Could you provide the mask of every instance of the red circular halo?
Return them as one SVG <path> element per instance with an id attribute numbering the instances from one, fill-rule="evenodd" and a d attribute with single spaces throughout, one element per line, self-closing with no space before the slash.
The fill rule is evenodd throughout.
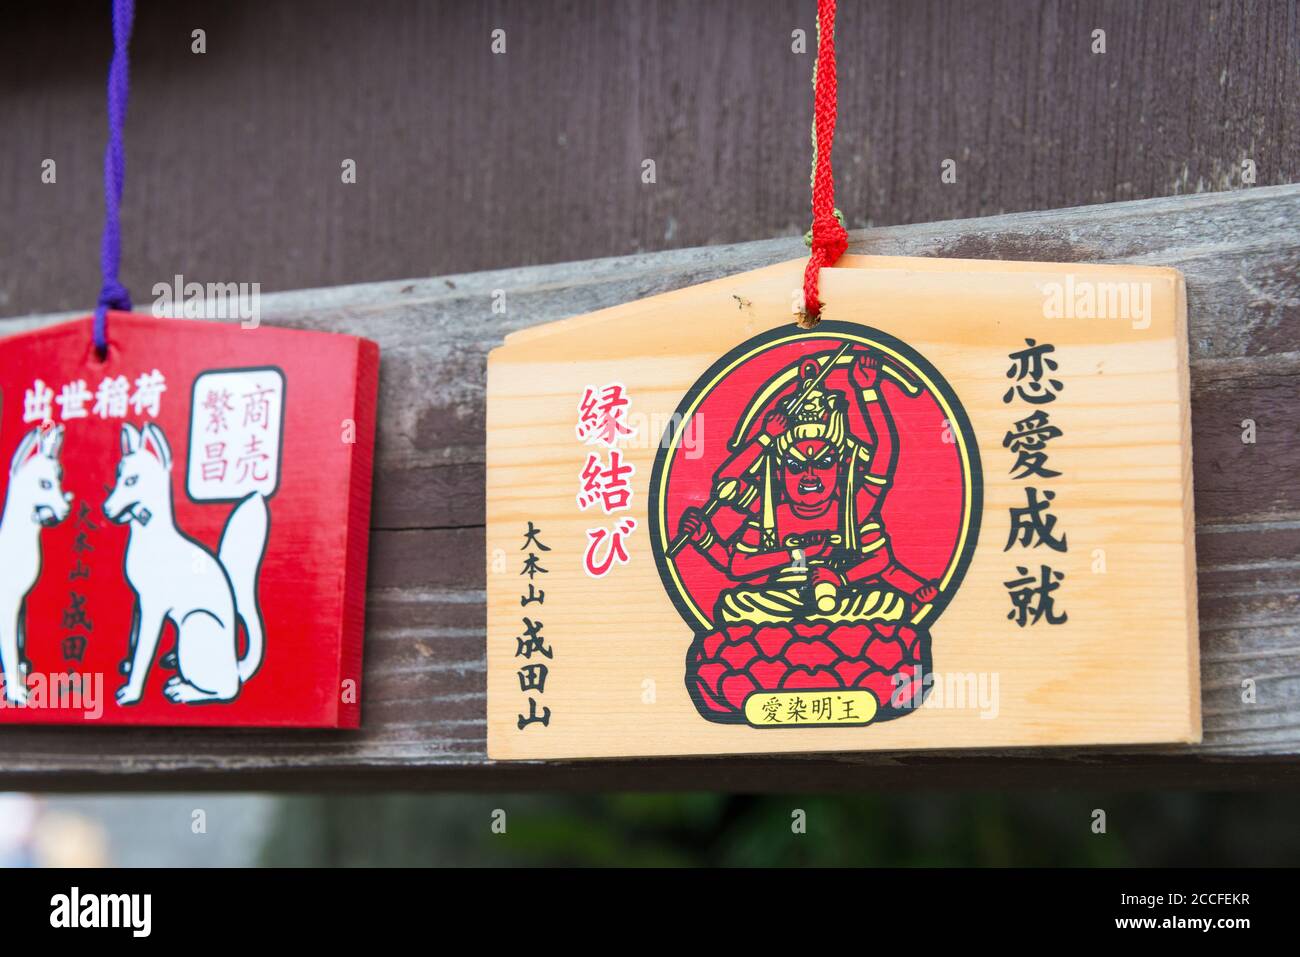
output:
<path id="1" fill-rule="evenodd" d="M 651 483 L 651 533 L 662 579 L 682 615 L 695 630 L 710 627 L 719 592 L 737 585 L 693 548 L 685 548 L 670 560 L 666 554 L 686 507 L 701 507 L 710 496 L 715 472 L 733 452 L 729 444 L 743 414 L 770 379 L 808 356 L 824 358 L 849 340 L 873 348 L 890 364 L 926 387 L 912 397 L 891 377 L 881 374 L 879 387 L 893 418 L 898 438 L 896 467 L 880 512 L 896 559 L 924 578 L 943 582 L 941 605 L 958 586 L 976 539 L 980 487 L 977 451 L 967 418 L 950 387 L 926 360 L 899 340 L 868 327 L 844 322 L 826 322 L 811 331 L 776 330 L 747 341 L 707 371 L 685 397 L 660 449 Z M 826 388 L 852 395 L 847 366 L 838 366 L 827 375 Z M 719 533 L 729 536 L 741 518 L 725 507 L 713 516 Z M 866 437 L 866 427 L 856 403 L 849 401 L 849 422 L 854 435 Z M 754 435 L 775 399 L 753 415 L 747 437 Z"/>

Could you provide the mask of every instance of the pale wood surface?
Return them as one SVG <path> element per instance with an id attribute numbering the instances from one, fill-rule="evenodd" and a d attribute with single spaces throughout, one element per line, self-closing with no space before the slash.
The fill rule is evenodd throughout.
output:
<path id="1" fill-rule="evenodd" d="M 498 759 L 1196 742 L 1200 731 L 1183 277 L 1172 269 L 1143 266 L 1000 262 L 911 257 L 847 256 L 820 277 L 825 325 L 801 333 L 794 324 L 790 300 L 801 284 L 805 260 L 798 259 L 510 335 L 489 357 L 487 458 L 488 676 L 488 754 Z M 933 649 L 934 694 L 918 712 L 864 727 L 769 728 L 716 724 L 699 717 L 682 675 L 693 632 L 674 607 L 651 552 L 651 538 L 671 541 L 678 527 L 658 528 L 650 492 L 661 433 L 685 395 L 717 360 L 766 331 L 811 340 L 834 335 L 838 319 L 845 334 L 894 336 L 936 367 L 936 379 L 915 399 L 882 384 L 881 399 L 897 417 L 929 404 L 945 379 L 961 411 L 944 409 L 954 461 L 976 456 L 982 505 L 965 528 L 979 538 L 964 580 L 938 618 L 925 618 Z M 575 439 L 576 409 L 584 388 L 611 382 L 625 388 L 632 435 L 620 442 L 620 462 L 632 468 L 628 508 L 608 516 L 575 503 L 579 474 L 591 451 L 604 463 L 613 454 Z M 900 468 L 886 494 L 881 516 L 898 561 L 914 568 L 929 539 L 961 525 L 956 516 L 920 515 L 894 501 L 927 484 L 943 486 L 942 475 Z M 1057 608 L 1068 620 L 1020 628 L 1008 619 L 1007 581 L 1021 565 L 1036 575 L 1042 563 L 1064 574 Z M 1005 403 L 1009 354 L 1031 341 L 1051 344 L 1062 389 L 1051 404 Z M 1002 440 L 1013 420 L 1042 409 L 1064 433 L 1047 448 L 1054 478 L 1015 479 Z M 1010 508 L 1026 505 L 1026 485 L 1052 496 L 1051 513 L 1068 550 L 1006 548 Z M 1102 318 L 1045 314 L 1045 290 L 1095 290 L 1104 286 L 1134 288 L 1132 316 Z M 638 525 L 627 539 L 628 561 L 596 580 L 582 569 L 588 530 L 630 518 Z M 544 531 L 545 603 L 521 608 L 521 537 L 530 521 Z M 714 412 L 696 418 L 693 446 L 716 469 L 737 423 Z M 516 656 L 523 615 L 542 620 L 552 659 Z M 940 432 L 908 428 L 898 419 L 900 453 L 944 446 Z M 541 664 L 548 669 L 544 692 L 522 693 L 518 669 Z M 530 701 L 551 709 L 549 725 L 517 726 Z M 683 578 L 712 574 L 688 551 L 674 566 Z M 949 676 L 966 676 L 981 693 L 980 705 L 954 690 Z M 730 661 L 734 675 L 711 692 L 753 679 Z M 701 507 L 712 483 L 706 475 L 691 501 Z M 783 711 L 796 695 L 806 704 L 819 693 L 785 691 Z M 850 382 L 831 373 L 833 390 L 852 390 Z M 834 674 L 822 677 L 821 690 L 841 687 Z M 711 604 L 696 613 L 720 627 Z M 969 416 L 969 436 L 954 420 Z M 843 340 L 820 339 L 830 352 Z M 1106 571 L 1093 570 L 1100 550 Z"/>
<path id="2" fill-rule="evenodd" d="M 263 299 L 265 322 L 364 334 L 380 342 L 383 354 L 362 731 L 356 734 L 9 728 L 0 737 L 0 765 L 6 784 L 54 787 L 268 786 L 605 787 L 704 787 L 781 790 L 908 783 L 1052 784 L 1070 780 L 1120 786 L 1165 782 L 1241 787 L 1300 778 L 1300 484 L 1300 447 L 1294 424 L 1300 414 L 1300 187 L 1288 186 L 855 232 L 851 251 L 876 254 L 1130 263 L 1171 266 L 1183 272 L 1188 287 L 1205 741 L 1199 746 L 1154 749 L 998 752 L 503 765 L 487 763 L 484 749 L 483 396 L 486 353 L 511 331 L 799 256 L 797 238 L 606 260 L 284 294 Z M 0 332 L 35 327 L 66 315 L 2 320 Z M 1259 704 L 1242 706 L 1239 683 L 1248 677 L 1258 680 Z M 1258 444 L 1242 445 L 1240 423 L 1247 416 L 1259 424 Z M 492 314 L 492 292 L 506 289 L 508 314 Z"/>

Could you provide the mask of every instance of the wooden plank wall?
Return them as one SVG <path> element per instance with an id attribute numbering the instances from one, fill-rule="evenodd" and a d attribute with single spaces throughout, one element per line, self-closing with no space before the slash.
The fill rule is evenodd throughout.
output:
<path id="1" fill-rule="evenodd" d="M 1073 779 L 1107 785 L 1193 783 L 1232 787 L 1300 779 L 1300 441 L 1294 425 L 1300 415 L 1300 229 L 1300 185 L 854 232 L 850 251 L 877 254 L 1160 264 L 1182 269 L 1188 281 L 1205 741 L 1196 747 L 1101 750 L 863 754 L 805 757 L 493 765 L 485 759 L 483 415 L 486 353 L 510 331 L 800 255 L 797 240 L 778 240 L 587 262 L 283 294 L 263 300 L 265 323 L 367 334 L 383 349 L 362 730 L 358 733 L 5 728 L 0 778 L 52 787 L 95 786 L 298 786 L 575 787 L 781 789 L 962 782 L 968 784 L 1059 783 Z M 38 326 L 61 316 L 0 321 L 0 333 Z M 1241 421 L 1257 422 L 1257 443 L 1243 444 Z M 1241 682 L 1256 681 L 1257 703 L 1242 703 Z M 508 314 L 492 315 L 493 295 L 504 289 Z"/>
<path id="2" fill-rule="evenodd" d="M 436 275 L 803 234 L 808 224 L 812 53 L 791 53 L 792 29 L 814 37 L 816 0 L 173 0 L 139 5 L 132 55 L 123 277 L 139 298 L 178 272 L 195 281 L 261 282 L 266 292 Z M 1242 159 L 1255 161 L 1259 186 L 1300 180 L 1300 14 L 1295 0 L 842 0 L 838 22 L 840 113 L 836 147 L 838 203 L 853 227 L 917 223 L 1240 187 Z M 111 47 L 107 6 L 100 0 L 44 0 L 7 9 L 0 47 L 0 315 L 88 308 L 97 294 L 105 76 Z M 492 56 L 488 38 L 495 27 L 506 30 L 507 54 Z M 44 158 L 57 160 L 58 184 L 40 182 Z M 357 160 L 357 184 L 341 184 L 340 163 Z M 940 183 L 940 163 L 957 161 L 957 182 Z M 207 54 L 190 53 L 195 28 L 206 30 Z M 640 182 L 645 158 L 656 159 L 657 183 Z M 1093 29 L 1106 31 L 1106 54 L 1091 53 Z"/>
<path id="3" fill-rule="evenodd" d="M 793 788 L 868 784 L 1085 779 L 1150 784 L 1154 775 L 1230 785 L 1282 778 L 1295 770 L 1297 490 L 1295 440 L 1271 444 L 1296 419 L 1296 195 L 1265 188 L 1300 180 L 1300 7 L 1295 0 L 860 0 L 841 0 L 838 203 L 855 227 L 937 222 L 858 237 L 871 252 L 1155 262 L 1187 268 L 1192 298 L 1203 621 L 1218 622 L 1205 649 L 1207 743 L 1200 756 L 894 758 L 866 767 L 857 761 L 731 762 L 499 769 L 482 766 L 482 583 L 458 575 L 458 560 L 477 570 L 482 518 L 482 375 L 485 350 L 512 329 L 799 254 L 794 239 L 690 251 L 688 247 L 799 235 L 807 226 L 811 54 L 791 53 L 791 30 L 814 31 L 814 0 L 312 0 L 140 3 L 133 52 L 123 277 L 145 306 L 156 281 L 260 282 L 265 292 L 368 282 L 370 287 L 290 294 L 268 305 L 268 320 L 360 330 L 384 343 L 386 392 L 374 540 L 367 730 L 361 737 L 7 731 L 0 743 L 0 780 L 53 787 L 336 785 Z M 109 11 L 101 0 L 48 0 L 7 10 L 0 46 L 0 315 L 89 309 L 97 292 Z M 1243 159 L 1256 162 L 1254 188 L 1141 211 L 1122 206 L 950 224 L 943 220 L 1241 188 Z M 1243 713 L 1233 698 L 1239 675 L 1254 670 L 1269 681 L 1258 708 Z M 1262 434 L 1254 452 L 1232 442 L 1239 419 L 1254 414 Z M 633 254 L 633 258 L 527 270 L 512 267 Z M 510 314 L 492 318 L 489 294 L 509 288 Z M 507 30 L 507 54 L 490 54 L 490 30 Z M 357 184 L 340 183 L 340 162 L 357 160 Z M 957 160 L 957 183 L 940 183 L 939 163 Z M 656 159 L 657 183 L 640 182 L 643 159 Z M 1091 53 L 1091 32 L 1106 30 L 1107 53 Z M 207 53 L 191 53 L 193 29 L 206 30 Z M 57 160 L 57 183 L 40 181 L 45 158 Z"/>

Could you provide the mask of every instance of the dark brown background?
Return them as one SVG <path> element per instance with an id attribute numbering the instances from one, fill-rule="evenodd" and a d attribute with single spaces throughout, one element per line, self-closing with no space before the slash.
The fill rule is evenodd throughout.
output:
<path id="1" fill-rule="evenodd" d="M 815 0 L 671 0 L 460 2 L 140 2 L 133 52 L 123 277 L 144 303 L 153 284 L 181 272 L 188 280 L 258 282 L 267 291 L 439 274 L 796 234 L 807 227 L 811 54 L 791 53 L 791 30 L 802 27 L 814 45 Z M 843 2 L 840 15 L 841 117 L 836 152 L 839 203 L 854 226 L 916 222 L 1229 188 L 1239 185 L 1242 158 L 1256 161 L 1260 185 L 1295 181 L 1300 167 L 1300 16 L 1295 2 Z M 105 78 L 111 43 L 107 0 L 13 5 L 0 37 L 0 314 L 90 308 L 97 293 Z M 507 30 L 508 53 L 490 54 L 492 28 Z M 957 184 L 940 184 L 940 162 L 957 159 Z M 658 184 L 641 184 L 640 162 L 656 159 Z M 41 161 L 57 160 L 58 184 L 41 184 Z M 342 159 L 357 160 L 358 183 L 340 183 Z M 207 31 L 207 54 L 189 52 L 195 27 Z M 1106 30 L 1107 53 L 1090 53 L 1091 30 Z"/>
<path id="2" fill-rule="evenodd" d="M 366 719 L 359 735 L 26 729 L 5 737 L 3 782 L 51 787 L 254 786 L 600 787 L 745 789 L 1018 782 L 1196 783 L 1243 787 L 1296 779 L 1295 553 L 1296 188 L 1265 188 L 1299 179 L 1300 19 L 1296 3 L 842 3 L 839 201 L 852 225 L 904 223 L 1239 187 L 1242 158 L 1258 164 L 1258 185 L 1230 194 L 854 234 L 855 250 L 894 254 L 1162 263 L 1188 275 L 1201 585 L 1207 742 L 1193 753 L 917 756 L 491 765 L 483 754 L 483 610 L 482 549 L 483 373 L 486 351 L 508 331 L 795 256 L 807 221 L 811 55 L 790 53 L 791 29 L 812 30 L 815 2 L 265 3 L 143 3 L 139 12 L 128 150 L 125 278 L 144 305 L 158 280 L 261 282 L 265 291 L 413 277 L 775 236 L 773 242 L 625 260 L 284 296 L 267 305 L 269 323 L 364 333 L 381 342 L 385 356 L 367 624 Z M 105 0 L 14 8 L 0 40 L 0 315 L 92 307 L 97 292 L 108 5 Z M 1266 680 L 1260 707 L 1244 711 L 1236 696 L 1243 675 Z M 1261 445 L 1242 446 L 1238 424 L 1246 414 L 1261 419 Z M 510 287 L 509 315 L 490 316 L 491 291 Z M 59 161 L 58 185 L 40 184 L 42 158 Z M 510 52 L 493 57 L 488 35 L 506 28 Z M 192 28 L 208 30 L 208 54 L 190 54 Z M 958 160 L 958 183 L 940 184 L 940 161 Z M 644 157 L 658 161 L 658 184 L 639 182 Z M 342 159 L 358 161 L 359 183 L 340 183 Z M 1089 52 L 1094 27 L 1107 30 L 1107 54 Z"/>

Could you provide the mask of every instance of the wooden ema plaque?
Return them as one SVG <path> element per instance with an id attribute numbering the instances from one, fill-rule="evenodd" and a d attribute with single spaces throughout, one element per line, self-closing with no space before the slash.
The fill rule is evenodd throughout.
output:
<path id="1" fill-rule="evenodd" d="M 3 670 L 0 723 L 357 727 L 378 359 L 375 343 L 350 336 L 264 327 L 256 328 L 113 313 L 110 317 L 108 355 L 101 360 L 92 348 L 90 318 L 0 339 L 0 563 L 0 664 Z"/>
<path id="2" fill-rule="evenodd" d="M 1184 284 L 1173 269 L 849 256 L 821 274 L 823 322 L 806 331 L 792 321 L 804 262 L 794 261 L 510 335 L 489 358 L 487 423 L 488 751 L 493 759 L 1196 742 L 1200 726 Z"/>

